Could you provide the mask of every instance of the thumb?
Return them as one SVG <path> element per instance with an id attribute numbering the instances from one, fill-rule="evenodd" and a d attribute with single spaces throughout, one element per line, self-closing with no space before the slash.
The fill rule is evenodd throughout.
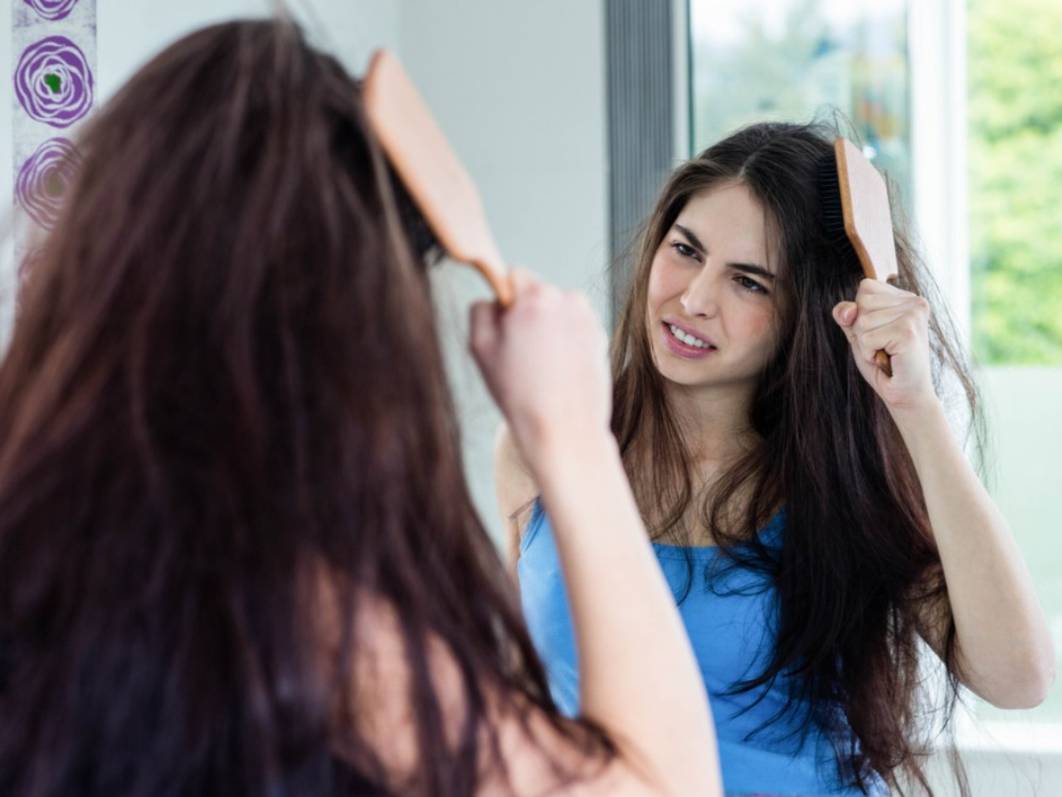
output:
<path id="1" fill-rule="evenodd" d="M 514 295 L 517 299 L 521 296 L 535 287 L 540 282 L 534 272 L 522 267 L 515 267 L 510 272 L 509 276 Z"/>
<path id="2" fill-rule="evenodd" d="M 850 327 L 855 321 L 858 314 L 858 307 L 855 302 L 843 301 L 837 304 L 833 309 L 832 314 L 835 321 L 842 327 Z"/>

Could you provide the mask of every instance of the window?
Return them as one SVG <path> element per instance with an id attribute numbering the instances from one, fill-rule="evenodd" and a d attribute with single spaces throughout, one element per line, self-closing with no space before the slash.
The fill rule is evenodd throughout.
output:
<path id="1" fill-rule="evenodd" d="M 1062 650 L 1062 539 L 1057 518 L 1062 491 L 1062 471 L 1057 462 L 1062 442 L 1062 238 L 1062 94 L 1058 89 L 1062 60 L 1057 31 L 1062 30 L 1062 6 L 1055 0 L 969 0 L 967 7 L 967 71 L 969 223 L 972 339 L 994 434 L 995 472 L 991 487 L 1025 554 L 1050 620 L 1060 659 Z M 1026 717 L 1062 724 L 1062 686 L 1056 686 L 1046 703 Z M 984 708 L 978 715 L 1006 722 L 1017 715 Z"/>
<path id="2" fill-rule="evenodd" d="M 842 112 L 842 131 L 852 122 L 853 138 L 864 142 L 866 154 L 898 183 L 905 200 L 911 197 L 908 69 L 905 0 L 887 0 L 866 6 L 841 0 L 815 0 L 731 0 L 708 2 L 693 0 L 690 9 L 692 87 L 693 149 L 699 150 L 742 125 L 762 120 L 807 121 L 817 113 Z"/>
<path id="3" fill-rule="evenodd" d="M 1062 6 L 1055 0 L 970 0 L 967 11 L 970 225 L 974 348 L 984 365 L 1062 366 L 1062 214 L 1062 98 L 1057 85 L 1062 73 L 1062 52 L 1057 35 L 1062 28 Z"/>

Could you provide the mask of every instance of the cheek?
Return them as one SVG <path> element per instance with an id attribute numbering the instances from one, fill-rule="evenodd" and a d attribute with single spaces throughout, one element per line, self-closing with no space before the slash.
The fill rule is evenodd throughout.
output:
<path id="1" fill-rule="evenodd" d="M 668 262 L 668 258 L 659 252 L 653 261 L 650 273 L 648 287 L 648 309 L 652 314 L 670 300 L 679 298 L 686 289 L 686 282 L 681 269 L 676 268 Z"/>
<path id="2" fill-rule="evenodd" d="M 753 308 L 743 308 L 743 312 L 738 313 L 736 317 L 732 317 L 731 331 L 743 339 L 750 342 L 755 348 L 763 350 L 773 350 L 776 341 L 775 318 L 775 312 L 773 308 L 768 306 Z"/>

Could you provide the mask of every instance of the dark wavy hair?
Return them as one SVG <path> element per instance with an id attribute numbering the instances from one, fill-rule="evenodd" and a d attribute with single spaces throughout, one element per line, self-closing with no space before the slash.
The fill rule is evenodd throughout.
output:
<path id="1" fill-rule="evenodd" d="M 786 713 L 808 706 L 805 722 L 818 724 L 835 746 L 840 782 L 868 790 L 876 774 L 897 790 L 913 783 L 930 792 L 923 766 L 930 735 L 947 724 L 957 693 L 954 625 L 948 609 L 944 579 L 917 474 L 887 409 L 857 370 L 846 339 L 830 315 L 836 302 L 853 299 L 863 272 L 853 250 L 825 229 L 817 179 L 837 133 L 830 126 L 764 123 L 741 129 L 678 168 L 667 182 L 640 239 L 633 280 L 613 341 L 614 397 L 613 427 L 640 505 L 655 538 L 684 539 L 683 519 L 692 504 L 731 564 L 763 572 L 777 591 L 779 611 L 772 655 L 763 672 L 732 686 L 735 691 L 759 690 L 779 679 L 791 685 Z M 697 193 L 736 180 L 746 184 L 765 209 L 769 234 L 779 255 L 778 348 L 758 381 L 749 416 L 760 442 L 738 460 L 702 496 L 693 488 L 690 454 L 651 355 L 647 317 L 647 290 L 653 256 L 687 201 Z M 975 389 L 939 300 L 930 325 L 935 383 L 960 384 L 978 442 L 981 428 Z M 932 297 L 931 281 L 897 224 L 899 287 Z M 946 695 L 929 693 L 919 669 L 920 637 L 937 640 L 946 666 Z M 755 532 L 783 506 L 786 524 L 781 550 L 764 546 Z M 956 777 L 966 789 L 960 765 Z"/>
<path id="2" fill-rule="evenodd" d="M 540 708 L 559 730 L 598 750 L 610 745 L 558 716 L 497 551 L 475 511 L 462 473 L 458 430 L 442 364 L 425 267 L 412 251 L 386 164 L 365 122 L 357 84 L 333 58 L 310 47 L 295 24 L 281 20 L 227 22 L 189 34 L 146 64 L 90 122 L 78 142 L 83 162 L 55 229 L 33 258 L 10 348 L 0 367 L 0 793 L 8 797 L 185 795 L 468 794 L 483 780 L 485 759 L 501 765 L 487 699 Z M 361 645 L 375 630 L 363 620 L 370 598 L 395 609 L 418 759 L 408 781 L 396 783 L 362 728 L 374 699 L 356 677 Z M 465 707 L 452 732 L 431 673 L 428 645 L 442 644 L 453 658 Z"/>

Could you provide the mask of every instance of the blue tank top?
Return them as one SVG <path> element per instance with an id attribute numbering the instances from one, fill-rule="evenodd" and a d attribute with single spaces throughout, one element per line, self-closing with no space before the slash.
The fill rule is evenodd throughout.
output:
<path id="1" fill-rule="evenodd" d="M 765 576 L 738 567 L 721 568 L 722 556 L 716 547 L 686 547 L 653 543 L 654 551 L 676 598 L 682 597 L 679 609 L 708 692 L 717 732 L 724 785 L 728 794 L 759 793 L 799 795 L 861 795 L 860 791 L 837 785 L 836 760 L 832 745 L 816 727 L 808 727 L 804 711 L 779 714 L 786 701 L 784 678 L 778 678 L 769 688 L 729 694 L 734 683 L 760 674 L 769 657 L 777 612 L 777 594 Z M 573 716 L 579 712 L 579 677 L 575 639 L 561 566 L 550 521 L 538 500 L 520 545 L 518 572 L 523 611 L 534 643 L 545 665 L 553 698 L 563 712 Z M 785 515 L 779 512 L 759 534 L 767 546 L 780 545 Z M 872 793 L 885 795 L 884 783 Z"/>

